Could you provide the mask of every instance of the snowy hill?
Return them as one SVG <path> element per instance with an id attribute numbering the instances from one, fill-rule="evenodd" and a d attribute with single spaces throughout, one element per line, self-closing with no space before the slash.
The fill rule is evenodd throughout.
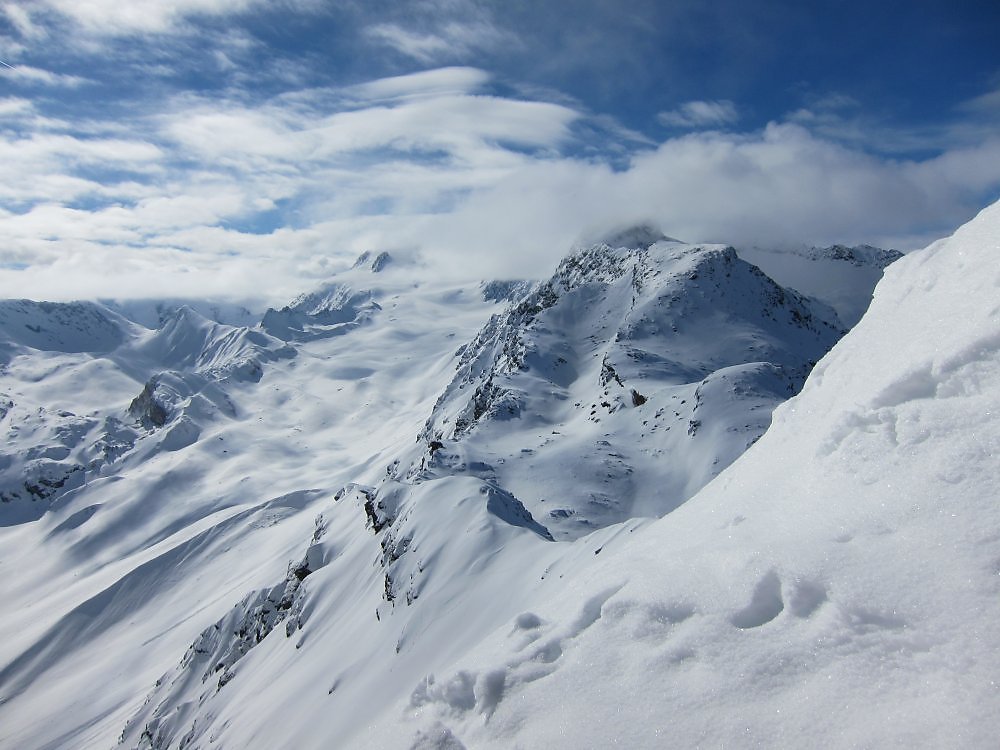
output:
<path id="1" fill-rule="evenodd" d="M 995 207 L 949 243 L 892 267 L 871 315 L 825 358 L 843 331 L 829 305 L 784 288 L 725 246 L 686 246 L 643 227 L 572 252 L 546 282 L 414 283 L 403 263 L 374 254 L 249 328 L 230 325 L 207 304 L 161 306 L 153 328 L 106 305 L 91 308 L 120 332 L 74 348 L 13 338 L 3 383 L 7 455 L 0 476 L 5 488 L 25 487 L 38 460 L 79 468 L 41 497 L 25 490 L 0 505 L 0 594 L 11 607 L 0 623 L 0 747 L 360 747 L 661 746 L 665 730 L 681 745 L 753 742 L 806 745 L 803 723 L 814 707 L 845 717 L 838 690 L 859 691 L 874 713 L 895 705 L 914 715 L 927 693 L 896 694 L 895 680 L 913 683 L 937 643 L 966 647 L 962 627 L 951 637 L 905 608 L 912 602 L 933 603 L 979 559 L 1000 559 L 986 538 L 971 541 L 945 582 L 916 586 L 906 567 L 914 548 L 935 543 L 921 512 L 942 518 L 929 498 L 963 488 L 980 500 L 985 489 L 927 459 L 969 414 L 963 403 L 940 430 L 890 419 L 901 405 L 933 393 L 951 349 L 975 342 L 910 339 L 965 281 L 997 227 Z M 987 335 L 966 357 L 996 356 L 996 315 L 975 307 L 982 295 L 966 298 L 968 328 Z M 890 721 L 872 734 L 837 735 L 830 719 L 826 732 L 843 746 L 905 740 Z M 879 704 L 877 670 L 910 657 Z M 958 399 L 994 382 L 976 370 L 953 395 Z M 974 529 L 957 523 L 930 567 Z M 974 692 L 945 657 L 937 673 Z M 766 435 L 773 408 L 804 386 Z M 975 608 L 994 575 L 962 601 Z M 901 501 L 883 483 L 909 483 Z M 786 729 L 769 718 L 778 709 L 791 717 Z"/>

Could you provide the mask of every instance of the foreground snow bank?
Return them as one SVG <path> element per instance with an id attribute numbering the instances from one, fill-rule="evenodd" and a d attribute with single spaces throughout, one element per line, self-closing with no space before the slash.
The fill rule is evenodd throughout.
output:
<path id="1" fill-rule="evenodd" d="M 525 612 L 441 675 L 429 675 L 416 687 L 391 730 L 399 747 L 628 747 L 755 746 L 776 747 L 994 746 L 1000 715 L 1000 470 L 1000 204 L 995 204 L 950 237 L 891 266 L 862 322 L 817 366 L 800 395 L 777 410 L 772 428 L 757 445 L 687 504 L 576 571 L 566 591 L 555 600 L 526 601 Z M 385 746 L 387 726 L 373 726 L 372 739 Z"/>

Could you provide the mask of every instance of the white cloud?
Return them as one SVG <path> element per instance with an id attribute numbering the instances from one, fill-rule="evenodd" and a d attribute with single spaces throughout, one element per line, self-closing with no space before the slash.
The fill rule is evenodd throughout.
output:
<path id="1" fill-rule="evenodd" d="M 396 99 L 328 114 L 314 109 L 302 102 L 295 108 L 269 103 L 256 107 L 206 101 L 184 102 L 185 108 L 161 117 L 162 133 L 186 151 L 197 153 L 203 162 L 244 170 L 259 170 L 267 161 L 272 169 L 299 170 L 302 166 L 329 163 L 358 152 L 393 150 L 470 165 L 495 164 L 498 158 L 505 161 L 511 147 L 553 149 L 570 138 L 570 125 L 581 115 L 568 107 L 549 103 L 506 99 L 490 96 L 432 92 L 433 88 L 424 88 L 427 94 L 417 98 L 405 94 L 419 89 L 413 80 L 391 79 L 370 84 L 366 92 L 398 91 L 405 95 Z"/>
<path id="2" fill-rule="evenodd" d="M 30 113 L 34 111 L 31 101 L 23 98 L 15 97 L 5 97 L 0 100 L 0 118 L 8 118 L 12 116 L 20 116 Z"/>
<path id="3" fill-rule="evenodd" d="M 669 234 L 686 240 L 769 244 L 855 242 L 867 241 L 908 249 L 925 244 L 937 233 L 956 225 L 980 208 L 977 197 L 981 188 L 1000 189 L 1000 138 L 972 151 L 950 153 L 922 163 L 886 161 L 816 137 L 799 126 L 773 124 L 757 134 L 700 134 L 669 140 L 653 152 L 637 157 L 629 170 L 613 171 L 602 165 L 564 159 L 553 162 L 532 162 L 472 195 L 453 212 L 383 230 L 382 242 L 431 247 L 448 260 L 441 265 L 469 275 L 470 248 L 476 248 L 475 273 L 503 276 L 548 272 L 573 241 L 602 229 L 630 221 L 655 221 Z M 978 163 L 975 179 L 967 182 L 961 175 Z M 912 236 L 913 227 L 928 228 L 929 235 Z"/>
<path id="4" fill-rule="evenodd" d="M 856 100 L 838 93 L 813 98 L 808 105 L 785 115 L 784 120 L 806 127 L 812 132 L 835 141 L 852 144 L 859 148 L 879 151 L 883 153 L 905 155 L 966 148 L 984 143 L 994 137 L 1000 126 L 1000 88 L 959 103 L 954 110 L 961 116 L 954 119 L 947 118 L 919 127 L 899 127 L 863 110 Z"/>
<path id="5" fill-rule="evenodd" d="M 144 141 L 114 137 L 79 137 L 62 132 L 46 132 L 60 129 L 61 123 L 36 116 L 34 106 L 23 104 L 23 100 L 0 100 L 0 121 L 11 120 L 15 126 L 11 131 L 0 130 L 0 160 L 8 174 L 17 174 L 17 179 L 0 180 L 0 203 L 21 207 L 41 203 L 71 204 L 83 200 L 96 200 L 101 203 L 112 201 L 130 201 L 140 194 L 137 180 L 161 173 L 163 152 L 156 146 Z M 114 169 L 116 178 L 101 177 L 100 172 Z M 35 131 L 23 135 L 18 131 L 23 126 Z M 131 179 L 122 178 L 122 173 L 131 174 Z"/>
<path id="6" fill-rule="evenodd" d="M 422 64 L 431 64 L 445 61 L 466 59 L 478 52 L 490 51 L 506 47 L 518 47 L 519 41 L 513 34 L 500 28 L 484 18 L 472 20 L 453 20 L 435 27 L 429 31 L 418 31 L 406 28 L 396 23 L 379 23 L 367 27 L 363 32 L 373 41 L 385 45 Z"/>
<path id="7" fill-rule="evenodd" d="M 418 249 L 434 272 L 467 277 L 545 275 L 578 237 L 629 221 L 657 221 L 668 234 L 689 240 L 758 243 L 861 241 L 912 246 L 930 238 L 909 236 L 914 230 L 940 232 L 976 211 L 984 194 L 1000 189 L 1000 137 L 950 148 L 933 158 L 903 161 L 873 156 L 847 142 L 836 142 L 799 123 L 774 124 L 753 133 L 699 132 L 669 139 L 655 147 L 627 157 L 628 134 L 619 133 L 626 156 L 614 169 L 601 159 L 580 157 L 594 141 L 616 137 L 604 123 L 571 105 L 483 94 L 490 77 L 473 68 L 446 68 L 349 87 L 301 90 L 262 102 L 185 96 L 166 101 L 159 112 L 140 112 L 132 119 L 37 125 L 43 103 L 16 98 L 0 99 L 0 120 L 14 124 L 0 132 L 0 163 L 19 179 L 0 182 L 0 296 L 69 297 L 168 294 L 254 297 L 263 293 L 271 304 L 282 303 L 364 248 Z"/>
<path id="8" fill-rule="evenodd" d="M 21 36 L 32 40 L 42 38 L 47 35 L 44 28 L 34 23 L 27 8 L 21 5 L 15 4 L 11 2 L 6 2 L 0 8 L 7 19 L 15 28 Z"/>
<path id="9" fill-rule="evenodd" d="M 101 36 L 114 36 L 154 32 L 168 32 L 187 18 L 198 15 L 217 16 L 243 12 L 254 6 L 263 4 L 262 0 L 132 0 L 125 2 L 117 0 L 40 0 L 39 4 L 44 5 L 73 20 L 89 32 Z"/>
<path id="10" fill-rule="evenodd" d="M 469 93 L 481 88 L 491 79 L 490 74 L 482 70 L 469 67 L 446 67 L 386 78 L 350 87 L 346 92 L 364 100 L 397 99 L 410 96 L 419 96 Z"/>
<path id="11" fill-rule="evenodd" d="M 674 110 L 659 113 L 658 118 L 661 124 L 670 127 L 692 129 L 709 127 L 719 127 L 732 124 L 738 121 L 739 117 L 737 110 L 733 102 L 727 100 L 705 101 L 696 100 L 684 103 Z"/>
<path id="12" fill-rule="evenodd" d="M 446 56 L 453 52 L 453 48 L 445 38 L 436 34 L 411 32 L 396 24 L 384 23 L 368 27 L 365 32 L 370 38 L 391 47 L 397 51 L 422 63 L 429 63 L 438 58 Z"/>
<path id="13" fill-rule="evenodd" d="M 963 111 L 981 115 L 995 116 L 1000 115 L 1000 86 L 990 91 L 961 103 L 958 108 Z"/>
<path id="14" fill-rule="evenodd" d="M 74 75 L 55 73 L 47 70 L 25 65 L 18 65 L 11 67 L 0 67 L 0 77 L 18 83 L 37 84 L 70 88 L 74 88 L 90 82 L 86 78 Z"/>

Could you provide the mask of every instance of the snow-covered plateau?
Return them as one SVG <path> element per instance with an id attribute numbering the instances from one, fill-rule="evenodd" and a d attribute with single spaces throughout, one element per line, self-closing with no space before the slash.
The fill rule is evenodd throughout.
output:
<path id="1" fill-rule="evenodd" d="M 548 280 L 459 284 L 424 280 L 386 253 L 363 255 L 353 267 L 280 309 L 261 311 L 207 301 L 141 300 L 65 303 L 0 300 L 0 715 L 0 748 L 381 748 L 996 747 L 1000 719 L 1000 202 L 946 239 L 905 257 L 865 246 L 786 251 L 683 244 L 642 226 L 570 252 Z"/>

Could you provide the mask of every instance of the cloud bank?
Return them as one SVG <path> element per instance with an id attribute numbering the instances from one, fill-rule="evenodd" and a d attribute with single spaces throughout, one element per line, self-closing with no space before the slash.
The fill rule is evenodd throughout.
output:
<path id="1" fill-rule="evenodd" d="M 868 242 L 910 250 L 946 233 L 1000 194 L 1000 92 L 978 90 L 934 127 L 897 128 L 875 119 L 848 93 L 804 94 L 799 105 L 760 122 L 749 107 L 728 98 L 679 98 L 651 110 L 646 131 L 559 90 L 488 71 L 467 60 L 538 55 L 557 19 L 539 11 L 537 32 L 516 34 L 501 22 L 522 12 L 467 0 L 420 0 L 406 14 L 394 5 L 306 0 L 185 0 L 175 3 L 36 0 L 0 5 L 0 57 L 15 55 L 14 68 L 0 68 L 0 82 L 10 87 L 0 100 L 0 295 L 54 299 L 162 296 L 209 296 L 280 305 L 369 249 L 386 249 L 420 259 L 416 272 L 469 279 L 543 276 L 573 244 L 629 222 L 653 222 L 682 240 L 758 244 Z M 648 43 L 653 27 L 642 16 L 657 4 L 644 2 L 634 15 L 614 21 Z M 579 38 L 581 59 L 614 51 L 598 38 Z M 309 32 L 331 18 L 353 31 L 331 39 Z M 294 56 L 262 40 L 295 32 Z M 595 1 L 579 5 L 608 20 L 610 11 Z M 566 58 L 556 55 L 539 66 L 567 67 Z M 333 55 L 338 68 L 312 68 Z M 701 13 L 694 4 L 675 13 Z"/>
<path id="2" fill-rule="evenodd" d="M 623 169 L 589 153 L 577 126 L 588 122 L 588 114 L 562 104 L 500 97 L 483 92 L 490 75 L 471 68 L 445 68 L 338 89 L 297 91 L 258 103 L 182 96 L 130 123 L 95 121 L 86 137 L 45 116 L 24 98 L 0 101 L 0 159 L 20 176 L 0 185 L 5 208 L 0 214 L 0 295 L 56 298 L 107 296 L 204 295 L 285 300 L 367 248 L 419 251 L 427 271 L 468 278 L 541 276 L 582 237 L 629 221 L 653 221 L 683 240 L 747 243 L 861 241 L 914 247 L 975 211 L 983 193 L 1000 187 L 1000 137 L 920 161 L 887 160 L 824 138 L 798 123 L 774 123 L 752 133 L 708 131 L 676 137 L 633 154 Z"/>

